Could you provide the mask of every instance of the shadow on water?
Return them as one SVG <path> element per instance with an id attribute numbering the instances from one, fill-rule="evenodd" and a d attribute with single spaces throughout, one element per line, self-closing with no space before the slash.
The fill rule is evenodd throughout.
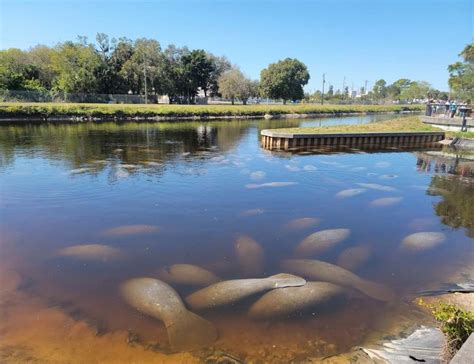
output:
<path id="1" fill-rule="evenodd" d="M 111 123 L 10 125 L 0 127 L 1 224 L 0 251 L 2 287 L 1 295 L 0 350 L 3 362 L 20 362 L 32 358 L 43 362 L 72 361 L 79 351 L 90 362 L 202 361 L 208 358 L 281 362 L 334 355 L 373 339 L 398 334 L 429 320 L 411 302 L 414 292 L 444 283 L 465 262 L 472 243 L 473 191 L 468 157 L 447 158 L 440 150 L 417 151 L 323 152 L 312 154 L 269 153 L 258 146 L 259 129 L 305 125 L 321 120 L 273 120 L 175 123 Z M 170 274 L 173 264 L 193 264 L 224 280 L 244 278 L 250 266 L 261 277 L 282 273 L 281 260 L 297 256 L 297 246 L 316 232 L 342 228 L 351 232 L 340 239 L 332 238 L 305 258 L 349 266 L 364 282 L 375 282 L 397 293 L 391 303 L 372 299 L 356 288 L 362 284 L 350 274 L 340 281 L 347 293 L 333 304 L 297 309 L 287 316 L 255 321 L 246 313 L 264 292 L 257 292 L 218 309 L 196 310 L 196 314 L 212 323 L 220 334 L 218 340 L 207 348 L 191 353 L 171 354 L 167 330 L 160 320 L 144 315 L 125 303 L 118 288 L 128 279 L 140 277 L 159 277 L 165 267 Z M 435 232 L 445 239 L 422 250 L 406 250 L 401 241 L 417 232 Z M 171 282 L 181 300 L 200 288 Z M 93 249 L 94 259 L 80 249 L 71 249 L 79 245 Z M 371 122 L 372 117 L 351 119 L 355 122 Z M 191 270 L 194 281 L 204 271 Z M 348 259 L 358 251 L 356 262 Z M 327 122 L 343 122 L 349 119 L 334 119 Z M 51 354 L 60 346 L 62 354 Z"/>

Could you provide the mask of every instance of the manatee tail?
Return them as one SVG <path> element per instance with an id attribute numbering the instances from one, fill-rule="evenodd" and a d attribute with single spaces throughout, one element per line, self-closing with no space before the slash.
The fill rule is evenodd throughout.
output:
<path id="1" fill-rule="evenodd" d="M 395 299 L 395 295 L 393 291 L 383 285 L 366 280 L 362 280 L 354 287 L 373 298 L 382 301 L 391 301 Z"/>
<path id="2" fill-rule="evenodd" d="M 216 329 L 212 323 L 197 315 L 189 311 L 185 311 L 185 312 L 168 325 L 167 326 L 167 332 L 171 348 L 175 351 L 179 352 L 196 350 L 210 345 L 217 339 L 218 335 Z"/>
<path id="3" fill-rule="evenodd" d="M 293 287 L 302 286 L 306 284 L 306 280 L 305 279 L 295 275 L 287 273 L 280 273 L 264 278 L 266 279 L 275 281 L 275 288 Z"/>

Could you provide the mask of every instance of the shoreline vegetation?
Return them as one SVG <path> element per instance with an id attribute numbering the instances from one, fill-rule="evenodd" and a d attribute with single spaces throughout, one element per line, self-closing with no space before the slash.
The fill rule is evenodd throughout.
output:
<path id="1" fill-rule="evenodd" d="M 303 104 L 293 105 L 186 105 L 164 104 L 145 105 L 115 104 L 52 103 L 24 103 L 13 102 L 9 103 L 0 103 L 0 121 L 78 121 L 127 120 L 187 120 L 191 119 L 200 120 L 212 119 L 287 118 L 296 118 L 349 115 L 353 114 L 386 113 L 420 112 L 424 109 L 424 105 L 328 105 Z"/>
<path id="2" fill-rule="evenodd" d="M 408 116 L 403 118 L 392 119 L 380 122 L 364 124 L 350 125 L 343 125 L 297 128 L 286 128 L 270 129 L 278 132 L 279 133 L 307 134 L 342 133 L 356 133 L 379 132 L 429 132 L 444 131 L 447 139 L 450 139 L 455 137 L 470 138 L 474 138 L 474 133 L 468 132 L 463 132 L 447 131 L 440 128 L 423 123 L 419 116 Z"/>

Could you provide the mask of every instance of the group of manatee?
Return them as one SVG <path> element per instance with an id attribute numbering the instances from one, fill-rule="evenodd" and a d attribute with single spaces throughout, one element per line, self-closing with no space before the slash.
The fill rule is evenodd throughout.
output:
<path id="1" fill-rule="evenodd" d="M 395 296 L 391 290 L 383 285 L 364 279 L 352 272 L 369 259 L 370 253 L 368 246 L 364 245 L 348 248 L 339 255 L 337 265 L 315 259 L 315 257 L 333 248 L 348 238 L 352 234 L 349 229 L 340 228 L 318 231 L 309 235 L 298 244 L 291 259 L 283 259 L 279 265 L 281 272 L 264 278 L 264 248 L 249 236 L 239 236 L 234 243 L 235 256 L 242 279 L 223 280 L 216 274 L 205 268 L 196 265 L 184 263 L 161 267 L 151 276 L 128 279 L 120 285 L 120 293 L 126 303 L 142 313 L 162 321 L 166 328 L 171 348 L 176 351 L 188 351 L 204 347 L 213 343 L 218 337 L 217 331 L 212 323 L 191 311 L 209 310 L 230 305 L 248 298 L 256 297 L 248 310 L 248 316 L 253 319 L 268 319 L 280 316 L 285 316 L 311 308 L 354 290 L 380 301 L 392 301 Z M 88 244 L 64 248 L 58 251 L 58 255 L 86 260 L 108 261 L 125 259 L 125 255 L 120 249 L 100 244 Z M 414 233 L 404 238 L 401 245 L 403 249 L 423 250 L 441 243 L 445 238 L 443 234 L 432 232 Z M 182 299 L 173 287 L 181 285 L 201 287 Z M 301 225 L 306 227 L 318 223 L 317 219 L 306 218 L 296 220 L 287 225 L 290 229 Z"/>

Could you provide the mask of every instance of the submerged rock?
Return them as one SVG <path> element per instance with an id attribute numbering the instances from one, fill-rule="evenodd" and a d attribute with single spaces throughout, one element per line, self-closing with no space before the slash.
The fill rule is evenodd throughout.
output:
<path id="1" fill-rule="evenodd" d="M 391 290 L 380 284 L 363 279 L 351 272 L 338 266 L 325 262 L 317 260 L 301 259 L 289 259 L 282 261 L 281 266 L 285 270 L 295 274 L 298 274 L 307 279 L 318 281 L 328 282 L 345 287 L 350 287 L 359 290 L 368 296 L 381 301 L 392 301 L 395 297 Z"/>
<path id="2" fill-rule="evenodd" d="M 367 189 L 363 188 L 356 188 L 352 189 L 346 189 L 341 191 L 336 194 L 336 197 L 340 198 L 344 198 L 351 197 L 361 194 L 367 191 Z"/>
<path id="3" fill-rule="evenodd" d="M 114 261 L 124 259 L 125 255 L 120 249 L 112 247 L 107 245 L 97 244 L 86 244 L 82 245 L 77 245 L 64 248 L 57 251 L 56 255 L 58 256 L 69 257 L 82 260 L 97 261 Z"/>
<path id="4" fill-rule="evenodd" d="M 439 245 L 445 241 L 446 237 L 443 233 L 437 232 L 419 232 L 407 236 L 402 240 L 401 247 L 404 249 L 412 251 L 422 251 L 430 249 L 435 247 Z"/>
<path id="5" fill-rule="evenodd" d="M 254 279 L 244 279 L 230 280 L 217 283 L 197 291 L 186 297 L 186 301 L 192 309 L 207 309 L 221 306 L 236 302 L 254 294 L 261 292 L 279 288 L 290 287 L 303 286 L 306 282 L 303 278 L 289 274 L 281 273 L 266 278 Z"/>
<path id="6" fill-rule="evenodd" d="M 173 264 L 173 265 L 166 267 L 161 268 L 158 274 L 159 278 L 170 284 L 192 285 L 201 286 L 206 286 L 217 282 L 221 280 L 221 279 L 211 272 L 201 267 L 195 265 L 189 264 Z"/>
<path id="7" fill-rule="evenodd" d="M 367 262 L 371 255 L 371 251 L 369 247 L 365 245 L 348 248 L 342 251 L 339 256 L 337 260 L 337 265 L 345 269 L 352 271 L 356 270 Z"/>
<path id="8" fill-rule="evenodd" d="M 159 231 L 159 227 L 151 225 L 139 224 L 134 225 L 126 225 L 120 226 L 113 228 L 107 229 L 101 232 L 101 236 L 120 236 L 138 234 L 151 233 Z"/>
<path id="9" fill-rule="evenodd" d="M 389 206 L 397 204 L 401 202 L 403 198 L 401 197 L 389 197 L 387 198 L 382 198 L 376 199 L 370 202 L 370 205 L 376 207 Z"/>
<path id="10" fill-rule="evenodd" d="M 309 256 L 322 253 L 331 248 L 335 246 L 349 237 L 351 232 L 349 229 L 329 229 L 316 232 L 306 237 L 295 249 L 295 253 L 300 256 Z"/>
<path id="11" fill-rule="evenodd" d="M 236 241 L 234 245 L 234 249 L 240 269 L 244 277 L 258 277 L 262 275 L 264 271 L 264 252 L 262 247 L 255 240 L 250 237 L 246 236 L 240 236 Z"/>
<path id="12" fill-rule="evenodd" d="M 187 310 L 177 292 L 167 284 L 159 280 L 151 278 L 135 278 L 127 281 L 122 284 L 120 288 L 122 296 L 128 304 L 143 313 L 162 321 L 166 327 L 171 348 L 176 351 L 188 351 L 197 349 L 211 345 L 217 338 L 217 331 L 212 323 L 197 315 Z"/>
<path id="13" fill-rule="evenodd" d="M 341 287 L 327 282 L 307 282 L 304 286 L 283 288 L 267 292 L 252 305 L 249 310 L 249 317 L 256 319 L 266 319 L 278 316 L 285 316 L 326 302 L 337 296 L 342 294 L 345 290 Z"/>
<path id="14" fill-rule="evenodd" d="M 305 229 L 311 227 L 320 223 L 321 219 L 312 217 L 303 217 L 305 218 L 300 218 L 291 220 L 286 226 L 287 228 L 292 229 L 298 230 L 299 229 Z"/>

